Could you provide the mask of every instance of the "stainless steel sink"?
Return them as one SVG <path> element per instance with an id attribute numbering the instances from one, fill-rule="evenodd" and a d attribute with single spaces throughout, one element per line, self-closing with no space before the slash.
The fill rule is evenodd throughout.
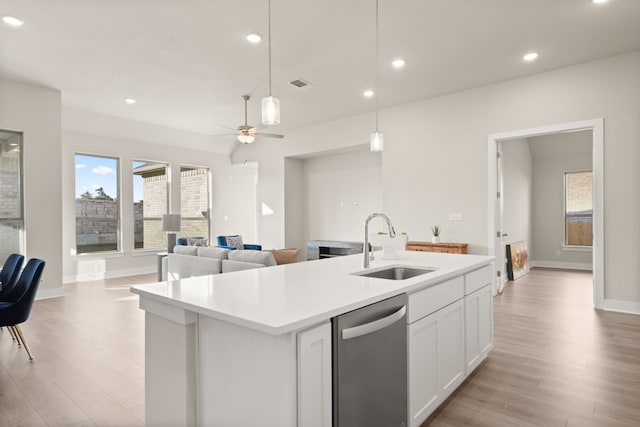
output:
<path id="1" fill-rule="evenodd" d="M 426 274 L 436 271 L 435 269 L 403 266 L 392 266 L 381 269 L 377 269 L 372 271 L 367 271 L 352 273 L 352 274 L 366 277 L 386 279 L 389 280 L 403 280 Z"/>

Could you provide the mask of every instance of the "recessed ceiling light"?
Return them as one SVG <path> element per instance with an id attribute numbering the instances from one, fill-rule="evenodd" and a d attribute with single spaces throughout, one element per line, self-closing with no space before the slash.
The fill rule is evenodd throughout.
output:
<path id="1" fill-rule="evenodd" d="M 136 103 L 136 100 L 132 98 L 127 98 L 123 101 L 126 103 L 131 105 Z"/>
<path id="2" fill-rule="evenodd" d="M 369 89 L 367 91 L 366 89 L 363 93 L 364 96 L 369 98 L 373 96 L 374 95 L 374 91 Z"/>
<path id="3" fill-rule="evenodd" d="M 532 52 L 525 54 L 523 57 L 524 60 L 530 62 L 536 60 L 538 57 L 538 53 L 534 52 Z"/>
<path id="4" fill-rule="evenodd" d="M 602 4 L 607 2 L 609 0 L 592 0 L 593 3 L 598 4 Z"/>
<path id="5" fill-rule="evenodd" d="M 12 147 L 16 147 L 19 145 L 16 143 L 10 143 L 9 145 Z"/>
<path id="6" fill-rule="evenodd" d="M 398 58 L 392 62 L 392 66 L 397 69 L 404 67 L 405 63 L 405 60 Z"/>
<path id="7" fill-rule="evenodd" d="M 8 25 L 15 27 L 19 27 L 23 25 L 24 21 L 12 16 L 11 16 L 6 15 L 2 17 L 2 20 Z"/>
<path id="8" fill-rule="evenodd" d="M 261 42 L 262 38 L 259 34 L 255 33 L 251 33 L 253 34 L 248 34 L 245 39 L 251 43 L 257 43 Z"/>

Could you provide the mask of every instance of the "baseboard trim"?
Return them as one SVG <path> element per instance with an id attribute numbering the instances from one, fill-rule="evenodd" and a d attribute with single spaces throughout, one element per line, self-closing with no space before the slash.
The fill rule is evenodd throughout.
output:
<path id="1" fill-rule="evenodd" d="M 41 288 L 37 291 L 35 300 L 49 299 L 52 298 L 64 297 L 65 294 L 63 286 L 58 288 Z"/>
<path id="2" fill-rule="evenodd" d="M 543 261 L 539 261 L 533 260 L 529 262 L 531 267 L 551 268 L 564 269 L 583 270 L 592 271 L 593 267 L 591 263 L 577 263 L 565 262 Z"/>
<path id="3" fill-rule="evenodd" d="M 605 299 L 603 303 L 602 309 L 608 311 L 612 311 L 624 313 L 635 314 L 637 315 L 640 314 L 640 302 L 625 301 L 619 300 Z"/>
<path id="4" fill-rule="evenodd" d="M 66 284 L 89 281 L 123 277 L 157 272 L 157 266 L 150 266 L 126 269 L 117 270 L 87 274 L 65 275 L 63 279 L 63 283 Z"/>

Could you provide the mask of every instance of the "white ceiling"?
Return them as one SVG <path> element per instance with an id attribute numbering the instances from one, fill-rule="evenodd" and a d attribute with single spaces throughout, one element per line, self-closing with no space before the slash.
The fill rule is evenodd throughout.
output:
<path id="1" fill-rule="evenodd" d="M 267 95 L 267 0 L 0 0 L 0 14 L 15 15 L 26 22 L 20 29 L 0 24 L 0 76 L 62 90 L 65 111 L 86 110 L 208 135 L 225 133 L 219 126 L 234 128 L 243 122 L 243 94 L 250 93 L 249 124 L 259 124 L 260 98 Z M 640 49 L 640 0 L 612 0 L 600 6 L 584 0 L 380 0 L 380 107 L 396 105 Z M 375 0 L 272 0 L 273 95 L 281 99 L 282 123 L 267 132 L 280 133 L 291 129 L 375 110 L 375 100 L 363 98 L 362 91 L 375 83 Z M 234 137 L 211 137 L 212 151 L 234 143 Z M 250 32 L 258 32 L 265 38 L 260 45 L 250 45 L 243 37 Z M 521 56 L 532 49 L 541 55 L 535 63 L 525 63 Z M 408 64 L 400 71 L 391 68 L 390 60 L 402 56 Z M 314 86 L 299 90 L 287 82 L 303 78 Z M 72 128 L 86 116 L 70 114 L 64 126 Z M 122 102 L 126 96 L 139 100 L 133 107 Z"/>

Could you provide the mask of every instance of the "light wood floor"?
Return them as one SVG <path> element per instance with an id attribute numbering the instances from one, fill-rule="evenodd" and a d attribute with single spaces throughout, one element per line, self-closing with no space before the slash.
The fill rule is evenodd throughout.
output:
<path id="1" fill-rule="evenodd" d="M 494 298 L 495 328 L 495 347 L 489 357 L 437 413 L 424 423 L 422 427 L 474 426 L 478 427 L 535 426 L 625 427 L 640 426 L 640 316 L 592 310 L 592 276 L 589 272 L 534 269 L 516 282 L 509 282 L 502 295 Z"/>
<path id="2" fill-rule="evenodd" d="M 138 309 L 138 297 L 129 292 L 129 285 L 156 281 L 156 274 L 87 282 L 65 286 L 66 297 L 35 302 L 30 318 L 21 327 L 36 360 L 29 362 L 24 349 L 20 349 L 12 342 L 7 328 L 0 331 L 0 426 L 144 426 L 144 312 Z"/>
<path id="3" fill-rule="evenodd" d="M 597 311 L 591 308 L 591 275 L 584 272 L 534 269 L 527 276 L 507 285 L 503 294 L 495 298 L 495 348 L 488 359 L 423 427 L 582 426 L 627 427 L 640 425 L 640 316 Z M 65 286 L 67 297 L 36 302 L 30 319 L 21 327 L 36 359 L 30 364 L 24 351 L 13 343 L 6 329 L 0 332 L 0 426 L 141 426 L 144 420 L 144 316 L 137 304 L 137 297 L 129 293 L 128 285 L 155 281 L 155 274 L 69 285 Z"/>

